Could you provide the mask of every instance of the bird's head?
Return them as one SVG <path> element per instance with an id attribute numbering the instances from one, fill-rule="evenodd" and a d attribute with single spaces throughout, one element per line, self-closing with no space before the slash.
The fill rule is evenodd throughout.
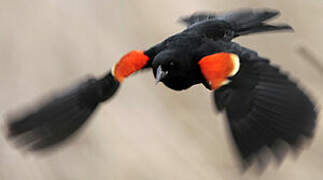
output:
<path id="1" fill-rule="evenodd" d="M 160 52 L 154 59 L 152 63 L 153 72 L 156 80 L 156 84 L 162 82 L 168 87 L 175 90 L 183 90 L 188 88 L 195 84 L 200 83 L 200 75 L 199 66 L 194 62 L 193 57 L 190 52 L 183 49 L 167 49 Z"/>

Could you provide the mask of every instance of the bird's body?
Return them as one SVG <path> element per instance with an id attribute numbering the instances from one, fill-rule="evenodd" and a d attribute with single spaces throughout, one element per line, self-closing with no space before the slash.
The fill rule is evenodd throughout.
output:
<path id="1" fill-rule="evenodd" d="M 160 65 L 168 70 L 169 68 L 168 75 L 161 81 L 168 87 L 175 90 L 181 90 L 186 89 L 195 84 L 203 83 L 207 87 L 209 87 L 207 82 L 205 82 L 205 77 L 201 74 L 201 69 L 198 63 L 204 57 L 219 52 L 225 52 L 236 51 L 244 49 L 244 51 L 235 53 L 250 53 L 250 51 L 237 45 L 230 45 L 232 39 L 241 35 L 261 32 L 283 30 L 293 30 L 290 26 L 284 24 L 272 26 L 263 22 L 279 14 L 277 11 L 262 11 L 242 10 L 236 12 L 220 15 L 201 13 L 197 14 L 181 19 L 181 21 L 188 25 L 187 29 L 168 38 L 145 52 L 148 55 L 151 62 L 146 63 L 153 68 L 154 76 L 159 65 Z M 236 46 L 236 49 L 231 48 L 230 46 Z M 174 64 L 171 66 L 170 61 Z"/>
<path id="2" fill-rule="evenodd" d="M 233 139 L 243 162 L 249 162 L 253 157 L 257 157 L 263 148 L 269 148 L 278 159 L 280 155 L 277 143 L 281 140 L 288 143 L 293 147 L 298 147 L 303 136 L 309 138 L 313 135 L 317 113 L 314 105 L 308 96 L 278 68 L 271 65 L 268 59 L 260 57 L 257 53 L 232 41 L 235 37 L 260 32 L 284 30 L 291 30 L 291 27 L 285 24 L 279 25 L 270 25 L 264 22 L 280 13 L 270 10 L 252 10 L 248 9 L 219 15 L 206 13 L 195 14 L 181 20 L 189 26 L 185 30 L 170 37 L 145 51 L 137 50 L 127 54 L 112 68 L 111 72 L 99 80 L 93 79 L 83 84 L 79 87 L 46 104 L 37 110 L 23 117 L 16 118 L 9 122 L 9 137 L 22 137 L 24 144 L 30 145 L 33 150 L 43 149 L 54 145 L 67 138 L 77 130 L 87 119 L 99 103 L 108 99 L 114 94 L 124 79 L 135 72 L 145 69 L 151 68 L 157 82 L 160 81 L 173 90 L 184 90 L 196 84 L 202 84 L 207 88 L 213 91 L 216 108 L 221 112 L 225 110 Z"/>

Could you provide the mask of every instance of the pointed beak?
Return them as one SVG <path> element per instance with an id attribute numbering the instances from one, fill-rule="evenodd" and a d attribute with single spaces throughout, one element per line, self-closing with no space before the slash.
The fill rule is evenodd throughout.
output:
<path id="1" fill-rule="evenodd" d="M 159 65 L 156 72 L 155 81 L 156 79 L 155 84 L 157 85 L 161 80 L 165 78 L 168 73 L 167 71 L 163 71 L 161 65 Z"/>

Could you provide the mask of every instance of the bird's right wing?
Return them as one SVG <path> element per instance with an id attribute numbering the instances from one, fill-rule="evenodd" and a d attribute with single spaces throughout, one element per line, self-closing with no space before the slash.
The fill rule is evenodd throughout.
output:
<path id="1" fill-rule="evenodd" d="M 232 77 L 229 77 L 231 82 L 220 87 L 216 84 L 218 79 L 219 75 L 211 73 L 215 71 L 221 72 L 215 67 L 213 68 L 210 64 L 221 61 L 219 58 L 226 57 L 222 55 L 217 57 L 217 53 L 209 56 L 210 58 L 204 58 L 200 62 L 202 72 L 210 84 L 212 88 L 219 88 L 214 90 L 214 99 L 216 107 L 220 111 L 225 111 L 232 136 L 234 142 L 244 165 L 248 165 L 255 158 L 259 157 L 263 149 L 269 148 L 279 161 L 282 157 L 280 142 L 284 142 L 295 148 L 301 144 L 303 138 L 311 138 L 313 135 L 313 131 L 316 123 L 317 115 L 314 104 L 302 89 L 277 68 L 271 65 L 268 60 L 263 59 L 256 56 L 252 60 L 244 59 L 240 59 L 239 71 Z M 237 57 L 236 56 L 227 56 L 227 61 L 229 57 Z M 207 65 L 205 68 L 201 64 Z M 231 53 L 224 53 L 229 55 Z"/>
<path id="2" fill-rule="evenodd" d="M 8 135 L 10 139 L 16 140 L 17 143 L 30 150 L 40 150 L 52 147 L 68 139 L 84 125 L 97 108 L 100 103 L 109 100 L 117 91 L 121 82 L 127 77 L 148 65 L 150 58 L 144 51 L 137 51 L 135 50 L 123 56 L 119 62 L 114 66 L 110 72 L 101 78 L 91 78 L 68 90 L 58 93 L 43 103 L 19 116 L 9 117 L 7 122 L 8 130 Z M 153 53 L 147 51 L 148 55 Z"/>

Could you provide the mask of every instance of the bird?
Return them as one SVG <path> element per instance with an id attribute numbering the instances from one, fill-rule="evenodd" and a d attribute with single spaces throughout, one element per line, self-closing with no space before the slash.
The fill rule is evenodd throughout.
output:
<path id="1" fill-rule="evenodd" d="M 282 159 L 282 144 L 288 144 L 291 149 L 298 149 L 303 143 L 304 139 L 311 139 L 314 135 L 318 111 L 310 95 L 276 65 L 272 65 L 269 59 L 262 57 L 255 51 L 245 47 L 232 40 L 238 37 L 253 34 L 278 31 L 294 31 L 289 24 L 272 24 L 266 23 L 281 13 L 277 10 L 269 9 L 239 9 L 222 13 L 199 12 L 180 18 L 180 22 L 187 26 L 184 30 L 169 37 L 146 50 L 133 50 L 124 55 L 103 77 L 91 77 L 71 88 L 62 91 L 46 101 L 39 104 L 33 109 L 21 115 L 7 119 L 6 124 L 8 131 L 7 136 L 9 140 L 17 141 L 21 145 L 32 152 L 50 149 L 61 144 L 77 132 L 87 121 L 101 103 L 110 100 L 117 92 L 126 78 L 140 71 L 151 69 L 155 79 L 155 83 L 162 83 L 172 90 L 181 91 L 188 89 L 192 86 L 201 84 L 212 92 L 215 109 L 221 113 L 225 113 L 233 143 L 241 163 L 244 167 L 248 167 L 257 159 L 261 158 L 263 149 L 269 149 L 275 158 Z"/>

